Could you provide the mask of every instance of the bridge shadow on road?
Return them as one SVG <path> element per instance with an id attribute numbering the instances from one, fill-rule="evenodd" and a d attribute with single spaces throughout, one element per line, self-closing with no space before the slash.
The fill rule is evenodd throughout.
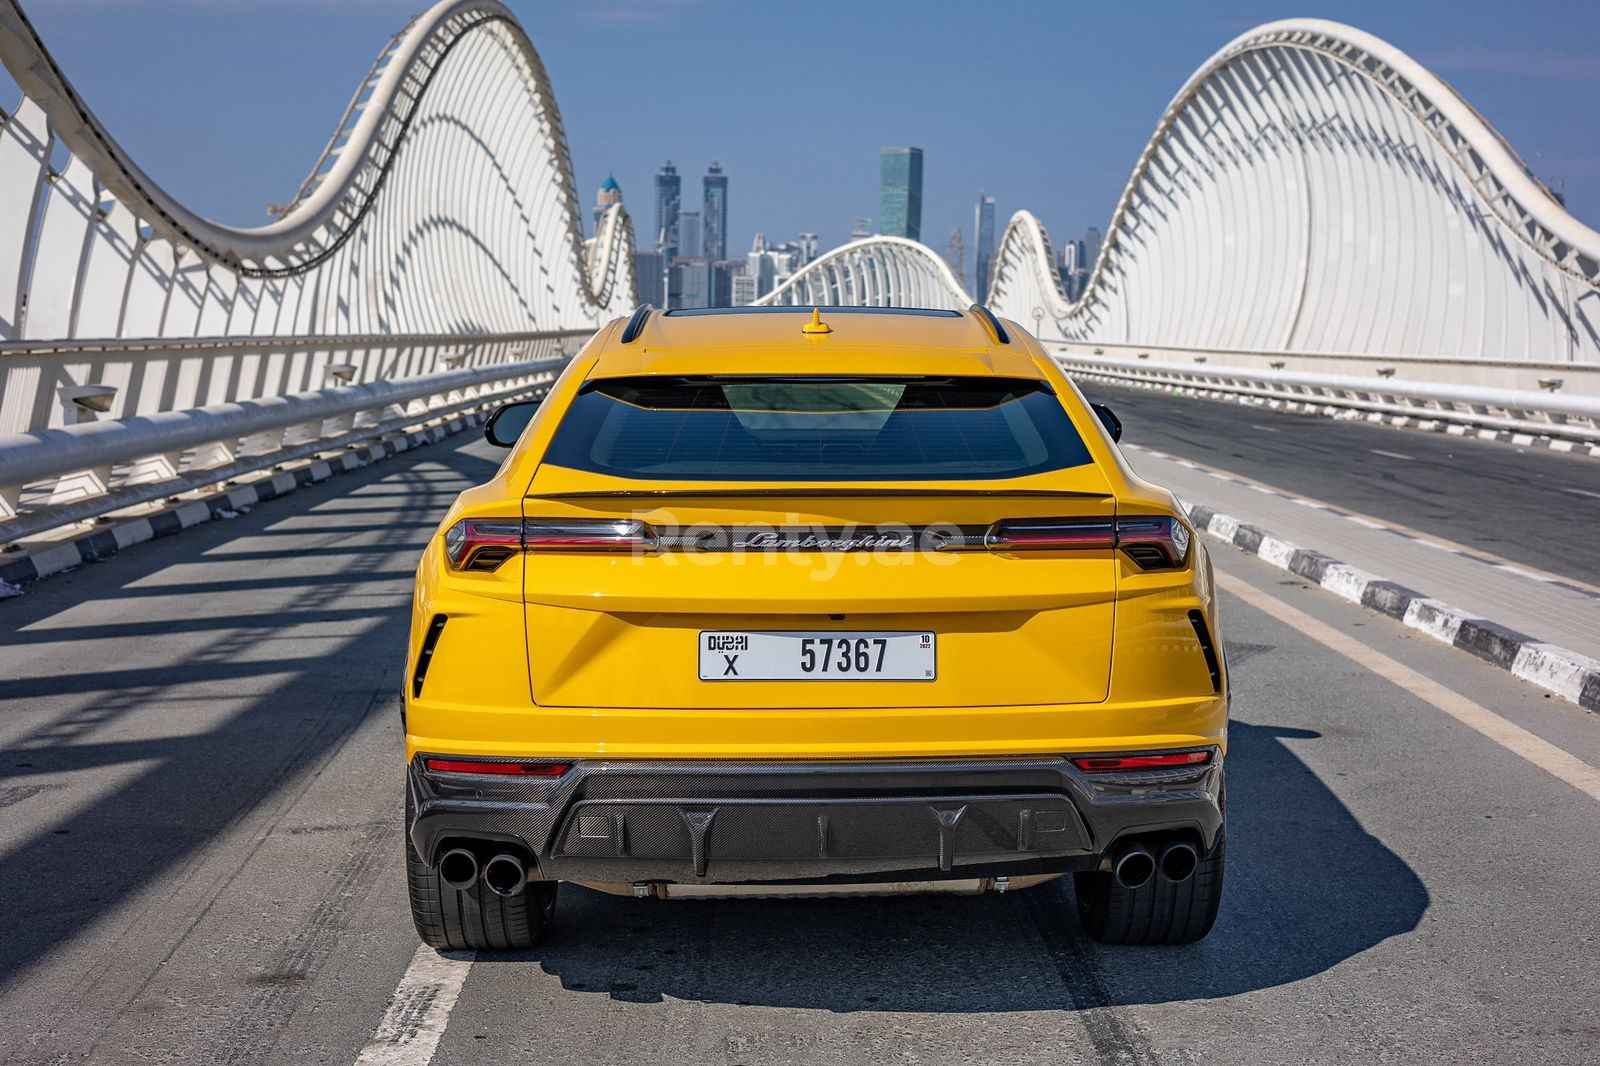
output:
<path id="1" fill-rule="evenodd" d="M 979 1012 L 1076 1009 L 1230 996 L 1312 977 L 1418 925 L 1430 897 L 1407 863 L 1366 832 L 1336 796 L 1281 741 L 1315 739 L 1316 734 L 1234 722 L 1230 739 L 1228 881 L 1219 923 L 1206 941 L 1187 947 L 1113 948 L 1091 943 L 1077 926 L 1071 887 L 1066 880 L 1003 896 L 782 900 L 636 901 L 564 886 L 550 942 L 532 954 L 479 958 L 480 969 L 537 962 L 569 991 L 631 1002 L 682 1000 L 850 1011 Z M 517 982 L 510 973 L 494 984 L 503 995 L 548 995 L 547 988 Z"/>
<path id="2" fill-rule="evenodd" d="M 15 731 L 0 753 L 0 804 L 59 802 L 60 813 L 0 852 L 0 990 L 26 978 L 32 968 L 93 931 L 97 922 L 151 892 L 194 895 L 192 920 L 249 854 L 247 845 L 219 859 L 214 851 L 247 817 L 264 815 L 269 826 L 371 714 L 393 715 L 398 735 L 398 695 L 408 626 L 411 576 L 418 553 L 456 492 L 493 475 L 494 460 L 447 445 L 333 479 L 226 522 L 215 522 L 121 554 L 104 566 L 53 579 L 6 605 L 1 625 L 0 721 Z M 392 764 L 395 804 L 400 803 L 400 750 Z M 126 965 L 108 954 L 105 969 Z M 162 934 L 181 940 L 183 927 Z"/>

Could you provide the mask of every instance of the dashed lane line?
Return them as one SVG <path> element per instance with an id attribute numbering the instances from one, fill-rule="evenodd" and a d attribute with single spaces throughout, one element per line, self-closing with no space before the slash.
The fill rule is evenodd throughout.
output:
<path id="1" fill-rule="evenodd" d="M 1414 695 L 1516 755 L 1600 802 L 1600 770 L 1466 697 L 1232 575 L 1218 571 L 1215 577 L 1220 588 Z"/>
<path id="2" fill-rule="evenodd" d="M 475 957 L 471 952 L 441 953 L 425 944 L 418 949 L 392 996 L 388 1007 L 369 1041 L 355 1060 L 355 1066 L 426 1066 L 431 1062 Z"/>

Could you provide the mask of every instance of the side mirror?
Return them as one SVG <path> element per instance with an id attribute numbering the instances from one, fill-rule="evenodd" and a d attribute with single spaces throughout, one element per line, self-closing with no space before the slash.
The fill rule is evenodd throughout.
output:
<path id="1" fill-rule="evenodd" d="M 504 405 L 493 412 L 484 427 L 484 436 L 492 445 L 503 448 L 513 447 L 537 411 L 541 401 L 534 399 Z"/>
<path id="2" fill-rule="evenodd" d="M 1098 403 L 1091 403 L 1091 407 L 1105 427 L 1114 441 L 1120 441 L 1122 434 L 1122 424 L 1119 418 L 1108 406 Z"/>

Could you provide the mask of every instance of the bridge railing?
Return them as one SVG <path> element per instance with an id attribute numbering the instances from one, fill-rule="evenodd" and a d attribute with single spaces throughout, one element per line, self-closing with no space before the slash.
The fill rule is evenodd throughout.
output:
<path id="1" fill-rule="evenodd" d="M 1458 427 L 1499 431 L 1600 445 L 1600 398 L 1589 396 L 1378 377 L 1171 361 L 1176 353 L 1152 349 L 1139 352 L 1127 348 L 1108 355 L 1102 346 L 1095 354 L 1057 351 L 1056 360 L 1068 374 L 1076 378 L 1332 414 L 1363 412 L 1371 419 L 1410 423 L 1429 428 Z"/>
<path id="2" fill-rule="evenodd" d="M 433 364 L 474 363 L 512 351 L 539 355 L 408 377 L 99 421 L 91 421 L 0 437 L 0 545 L 10 544 L 141 505 L 177 498 L 226 482 L 343 450 L 398 432 L 479 413 L 513 399 L 543 393 L 590 332 L 580 330 L 504 337 L 388 338 L 389 344 L 409 350 L 432 347 Z M 309 346 L 321 340 L 320 352 L 335 351 L 328 338 L 301 338 Z"/>

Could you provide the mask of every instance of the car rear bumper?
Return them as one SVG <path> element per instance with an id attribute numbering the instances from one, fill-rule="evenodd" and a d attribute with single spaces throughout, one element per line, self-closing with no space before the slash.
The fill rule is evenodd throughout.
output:
<path id="1" fill-rule="evenodd" d="M 579 761 L 558 778 L 539 778 L 436 772 L 425 769 L 425 754 L 413 760 L 407 775 L 417 814 L 408 830 L 419 854 L 432 860 L 454 843 L 519 846 L 534 858 L 544 879 L 595 882 L 752 883 L 929 880 L 1092 870 L 1120 837 L 1157 832 L 1187 833 L 1206 850 L 1212 846 L 1221 823 L 1222 758 L 1218 750 L 1208 766 L 1090 776 L 1058 755 L 996 759 L 827 762 Z"/>

